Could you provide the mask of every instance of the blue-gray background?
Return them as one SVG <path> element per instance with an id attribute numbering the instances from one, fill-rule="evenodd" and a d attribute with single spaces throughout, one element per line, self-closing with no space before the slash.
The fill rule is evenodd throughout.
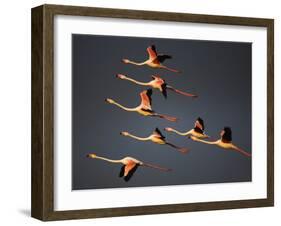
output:
<path id="1" fill-rule="evenodd" d="M 233 142 L 250 153 L 251 150 L 251 43 L 244 43 L 169 39 L 102 36 L 72 34 L 72 72 L 73 104 L 72 133 L 73 137 L 72 150 L 72 189 L 88 189 L 126 187 L 216 183 L 229 182 L 240 182 L 251 181 L 251 159 L 232 151 L 228 151 L 217 147 L 195 142 L 187 138 L 162 131 L 167 126 L 183 131 L 191 129 L 197 117 L 204 118 L 206 131 L 213 139 L 219 139 L 219 133 L 224 126 L 231 126 L 233 134 Z M 153 90 L 153 109 L 157 112 L 179 117 L 179 121 L 175 123 L 160 119 L 140 116 L 136 113 L 127 112 L 104 102 L 105 98 L 109 97 L 126 106 L 131 107 L 137 106 L 140 102 L 139 93 L 145 88 L 129 82 L 120 80 L 114 76 L 118 73 L 122 73 L 141 81 L 151 81 L 151 74 L 159 74 L 169 84 L 181 90 L 198 94 L 199 98 L 193 99 L 170 92 L 166 101 L 158 90 Z M 139 168 L 128 183 L 118 177 L 121 165 L 109 163 L 99 160 L 85 158 L 88 153 L 95 153 L 102 156 L 114 159 L 119 159 L 126 156 L 134 157 L 142 161 L 156 164 L 174 169 L 168 173 L 143 167 Z M 137 61 L 144 61 L 147 57 L 146 49 L 150 44 L 155 44 L 158 52 L 173 55 L 172 59 L 166 61 L 165 65 L 182 70 L 181 74 L 158 69 L 128 65 L 121 63 L 122 57 Z M 189 154 L 183 155 L 164 145 L 159 145 L 149 142 L 142 142 L 118 135 L 122 131 L 127 131 L 139 136 L 149 136 L 155 128 L 159 128 L 170 142 L 190 149 Z"/>

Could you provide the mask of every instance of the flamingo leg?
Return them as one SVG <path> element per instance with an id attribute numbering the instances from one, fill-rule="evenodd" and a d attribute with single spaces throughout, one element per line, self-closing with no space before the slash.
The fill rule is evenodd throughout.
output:
<path id="1" fill-rule="evenodd" d="M 154 164 L 142 163 L 142 167 L 143 166 L 156 169 L 163 171 L 167 171 L 165 172 L 170 171 L 173 169 L 161 167 L 157 165 Z"/>
<path id="2" fill-rule="evenodd" d="M 170 86 L 167 86 L 167 89 L 171 90 L 182 95 L 195 98 L 198 97 L 197 95 L 189 93 L 184 92 L 174 88 Z"/>
<path id="3" fill-rule="evenodd" d="M 163 65 L 161 65 L 161 68 L 168 70 L 172 72 L 179 73 L 181 73 L 179 70 L 173 69 Z"/>
<path id="4" fill-rule="evenodd" d="M 162 114 L 155 113 L 152 115 L 151 116 L 162 118 L 172 122 L 176 122 L 178 119 L 175 117 L 170 116 Z"/>
<path id="5" fill-rule="evenodd" d="M 178 151 L 182 153 L 187 153 L 188 149 L 186 148 L 182 148 L 177 146 L 171 143 L 167 142 L 165 144 L 170 146 L 174 148 Z"/>
<path id="6" fill-rule="evenodd" d="M 237 151 L 245 156 L 250 157 L 251 157 L 251 154 L 245 151 L 240 148 L 236 147 L 238 146 L 233 145 L 233 150 Z"/>

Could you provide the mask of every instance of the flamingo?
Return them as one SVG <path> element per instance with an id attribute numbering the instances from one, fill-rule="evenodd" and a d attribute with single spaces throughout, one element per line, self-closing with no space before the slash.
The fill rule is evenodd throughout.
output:
<path id="1" fill-rule="evenodd" d="M 152 80 L 149 82 L 141 82 L 128 77 L 127 76 L 122 74 L 118 74 L 116 77 L 122 80 L 127 80 L 139 85 L 143 86 L 147 86 L 160 90 L 165 98 L 167 98 L 167 89 L 183 95 L 186 96 L 196 98 L 194 97 L 199 97 L 196 95 L 184 92 L 174 88 L 171 86 L 167 85 L 167 84 L 164 79 L 156 75 L 152 75 L 153 80 Z"/>
<path id="2" fill-rule="evenodd" d="M 186 148 L 182 148 L 175 145 L 166 141 L 165 138 L 161 132 L 157 127 L 152 134 L 150 136 L 146 137 L 139 137 L 131 134 L 127 132 L 121 132 L 120 134 L 124 136 L 128 136 L 134 139 L 141 141 L 151 141 L 157 144 L 164 145 L 168 145 L 175 149 L 176 150 L 182 153 L 186 153 L 188 150 Z"/>
<path id="3" fill-rule="evenodd" d="M 168 127 L 165 128 L 165 131 L 177 133 L 176 134 L 183 136 L 186 136 L 190 138 L 190 136 L 191 136 L 203 139 L 204 138 L 209 138 L 209 136 L 204 133 L 204 129 L 205 129 L 204 125 L 204 121 L 199 116 L 195 122 L 194 127 L 194 128 L 186 132 L 180 132 L 172 128 Z"/>
<path id="4" fill-rule="evenodd" d="M 243 150 L 232 143 L 232 132 L 230 127 L 224 127 L 224 129 L 220 132 L 220 136 L 221 138 L 216 141 L 208 141 L 202 140 L 194 136 L 191 136 L 191 138 L 192 140 L 208 144 L 215 145 L 216 145 L 224 149 L 231 149 L 240 153 L 248 157 L 251 157 L 251 154 Z"/>
<path id="5" fill-rule="evenodd" d="M 86 156 L 89 158 L 98 159 L 113 163 L 119 164 L 123 164 L 123 166 L 121 168 L 119 175 L 119 177 L 123 177 L 126 182 L 128 182 L 131 178 L 139 166 L 142 166 L 151 168 L 159 170 L 168 172 L 172 170 L 168 168 L 164 168 L 157 165 L 145 163 L 137 159 L 130 157 L 125 157 L 119 160 L 115 160 L 106 158 L 105 157 L 97 156 L 96 154 L 92 153 L 91 153 Z"/>
<path id="6" fill-rule="evenodd" d="M 155 45 L 154 45 L 147 47 L 147 50 L 149 57 L 150 58 L 145 61 L 140 63 L 136 62 L 126 59 L 122 59 L 122 62 L 127 64 L 131 64 L 135 65 L 140 66 L 146 65 L 153 68 L 160 68 L 168 70 L 172 72 L 180 73 L 180 71 L 173 69 L 163 65 L 162 63 L 167 59 L 171 59 L 172 57 L 173 56 L 162 54 L 157 54 L 156 48 Z"/>
<path id="7" fill-rule="evenodd" d="M 127 108 L 111 99 L 107 98 L 105 101 L 111 104 L 113 104 L 126 111 L 132 112 L 136 112 L 144 116 L 149 116 L 162 118 L 173 122 L 177 121 L 177 118 L 170 116 L 165 115 L 163 114 L 159 114 L 153 111 L 151 107 L 152 100 L 151 97 L 152 93 L 152 89 L 147 89 L 149 90 L 145 90 L 140 93 L 141 100 L 141 104 L 138 106 L 134 108 Z"/>

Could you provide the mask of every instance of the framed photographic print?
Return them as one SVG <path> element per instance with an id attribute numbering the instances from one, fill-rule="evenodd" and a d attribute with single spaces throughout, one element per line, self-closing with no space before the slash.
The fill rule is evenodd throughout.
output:
<path id="1" fill-rule="evenodd" d="M 273 66 L 274 58 L 274 21 L 269 19 L 203 15 L 52 5 L 43 5 L 32 9 L 32 216 L 43 221 L 149 214 L 272 206 L 274 202 L 274 74 Z"/>

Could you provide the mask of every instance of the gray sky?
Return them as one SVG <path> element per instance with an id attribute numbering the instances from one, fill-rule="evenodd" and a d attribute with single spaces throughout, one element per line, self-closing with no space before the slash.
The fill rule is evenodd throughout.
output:
<path id="1" fill-rule="evenodd" d="M 234 182 L 251 181 L 251 159 L 232 151 L 228 151 L 217 147 L 195 142 L 187 138 L 163 131 L 165 127 L 172 127 L 181 131 L 185 131 L 192 128 L 197 117 L 204 118 L 206 133 L 214 139 L 218 139 L 220 130 L 225 126 L 232 127 L 233 143 L 251 153 L 251 43 L 242 43 L 224 42 L 126 37 L 83 35 L 74 34 L 72 41 L 73 124 L 72 133 L 73 137 L 72 162 L 72 189 L 81 189 L 148 186 Z M 136 107 L 140 102 L 139 93 L 145 88 L 125 81 L 114 78 L 117 73 L 125 74 L 137 80 L 146 82 L 151 80 L 151 75 L 158 74 L 169 84 L 181 90 L 198 94 L 199 98 L 193 99 L 170 92 L 166 101 L 158 90 L 153 90 L 152 101 L 152 108 L 157 112 L 179 117 L 179 121 L 175 123 L 156 118 L 144 117 L 135 113 L 123 111 L 115 106 L 105 103 L 104 99 L 108 97 L 128 107 Z M 174 169 L 168 173 L 146 168 L 140 167 L 128 183 L 118 177 L 121 165 L 109 163 L 99 160 L 85 158 L 87 154 L 92 152 L 108 158 L 117 159 L 127 156 L 134 157 L 144 162 L 152 163 Z M 147 58 L 146 47 L 155 43 L 158 53 L 171 54 L 173 58 L 165 61 L 164 65 L 181 70 L 181 74 L 158 69 L 128 65 L 121 63 L 122 57 L 137 61 L 143 61 Z M 142 142 L 118 135 L 122 131 L 127 131 L 140 136 L 148 136 L 155 128 L 159 128 L 170 142 L 190 149 L 189 154 L 183 155 L 164 145 L 159 145 L 149 142 Z"/>

